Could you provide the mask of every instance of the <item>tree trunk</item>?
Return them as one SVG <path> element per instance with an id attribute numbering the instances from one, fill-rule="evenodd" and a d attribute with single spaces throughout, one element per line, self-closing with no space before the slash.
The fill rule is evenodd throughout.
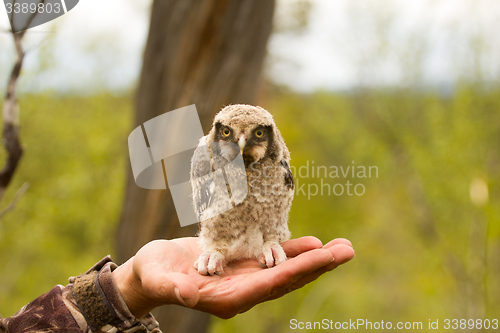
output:
<path id="1" fill-rule="evenodd" d="M 204 132 L 208 132 L 213 116 L 225 105 L 236 103 L 254 103 L 266 50 L 267 41 L 271 31 L 275 0 L 154 0 L 152 8 L 151 21 L 136 101 L 136 112 L 135 127 L 163 113 L 191 104 L 196 104 Z M 151 240 L 162 238 L 170 239 L 183 236 L 192 236 L 196 234 L 197 226 L 180 227 L 169 190 L 145 190 L 137 186 L 129 168 L 127 189 L 122 216 L 117 234 L 117 262 L 123 262 L 135 254 L 138 249 Z M 160 322 L 163 332 L 206 332 L 209 316 L 203 313 L 175 306 L 160 308 L 155 314 Z"/>

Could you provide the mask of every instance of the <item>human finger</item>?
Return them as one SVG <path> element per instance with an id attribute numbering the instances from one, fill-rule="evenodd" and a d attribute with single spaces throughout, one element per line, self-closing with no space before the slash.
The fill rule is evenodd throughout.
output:
<path id="1" fill-rule="evenodd" d="M 294 257 L 304 252 L 323 247 L 322 243 L 318 238 L 311 236 L 306 236 L 299 238 L 290 240 L 282 243 L 282 247 L 288 257 Z"/>
<path id="2" fill-rule="evenodd" d="M 337 238 L 332 240 L 325 245 L 324 244 L 324 248 L 328 248 L 338 244 L 344 244 L 351 247 L 352 248 L 353 246 L 351 242 L 347 239 L 343 238 Z"/>
<path id="3" fill-rule="evenodd" d="M 325 273 L 332 270 L 340 265 L 345 263 L 352 259 L 355 254 L 352 248 L 345 244 L 337 244 L 329 249 L 334 257 L 335 259 L 330 263 L 321 267 L 314 271 L 303 275 L 288 288 L 283 290 L 279 290 L 276 294 L 272 295 L 268 300 L 276 299 L 294 290 L 298 289 L 315 280 Z"/>
<path id="4" fill-rule="evenodd" d="M 325 249 L 313 249 L 288 260 L 285 262 L 273 268 L 258 272 L 263 276 L 258 279 L 260 286 L 257 286 L 257 290 L 263 290 L 268 297 L 275 293 L 281 289 L 287 289 L 290 285 L 298 280 L 303 276 L 311 273 L 331 263 L 334 259 L 331 252 Z"/>

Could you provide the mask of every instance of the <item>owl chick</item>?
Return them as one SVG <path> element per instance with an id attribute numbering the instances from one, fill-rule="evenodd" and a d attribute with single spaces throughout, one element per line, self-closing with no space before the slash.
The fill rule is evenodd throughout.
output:
<path id="1" fill-rule="evenodd" d="M 193 266 L 203 275 L 223 273 L 223 267 L 232 261 L 243 259 L 256 259 L 264 267 L 272 267 L 286 261 L 286 255 L 280 244 L 290 238 L 288 227 L 288 215 L 294 193 L 294 179 L 289 167 L 290 154 L 271 114 L 261 107 L 248 105 L 230 105 L 221 110 L 215 117 L 210 132 L 200 140 L 199 144 L 193 155 L 191 163 L 191 181 L 194 208 L 200 222 L 200 242 L 203 252 Z M 237 188 L 226 186 L 225 182 L 206 182 L 206 176 L 215 171 L 222 172 L 226 180 L 236 177 L 238 171 L 246 173 L 247 186 L 244 193 Z M 245 168 L 226 168 L 241 152 Z M 232 206 L 223 210 L 221 197 L 222 193 L 230 193 L 232 197 Z M 225 211 L 221 215 L 213 212 Z"/>

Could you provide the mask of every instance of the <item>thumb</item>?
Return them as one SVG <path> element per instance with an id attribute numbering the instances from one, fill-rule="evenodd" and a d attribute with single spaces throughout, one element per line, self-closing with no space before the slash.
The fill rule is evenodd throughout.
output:
<path id="1" fill-rule="evenodd" d="M 198 303 L 200 297 L 198 288 L 191 278 L 185 274 L 179 273 L 167 273 L 163 274 L 149 274 L 142 279 L 142 286 L 146 293 L 148 294 L 158 302 L 164 304 L 176 304 L 192 308 Z"/>
<path id="2" fill-rule="evenodd" d="M 192 280 L 189 276 L 179 273 L 170 273 L 166 275 L 173 285 L 173 290 L 176 298 L 178 302 L 182 305 L 187 307 L 192 308 L 198 303 L 200 297 L 199 290 L 196 284 Z"/>

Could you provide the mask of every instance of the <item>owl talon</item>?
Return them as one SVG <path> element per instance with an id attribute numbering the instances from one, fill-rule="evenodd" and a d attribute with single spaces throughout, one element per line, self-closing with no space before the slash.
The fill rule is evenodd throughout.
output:
<path id="1" fill-rule="evenodd" d="M 212 251 L 208 250 L 203 252 L 195 263 L 194 266 L 198 271 L 201 275 L 219 275 L 223 272 L 223 268 L 224 258 L 223 254 L 217 251 Z"/>
<path id="2" fill-rule="evenodd" d="M 261 254 L 258 260 L 258 262 L 262 268 L 266 268 L 267 267 L 265 258 L 263 254 Z"/>
<path id="3" fill-rule="evenodd" d="M 263 257 L 258 260 L 261 266 L 270 268 L 279 264 L 283 263 L 287 258 L 285 253 L 280 244 L 276 242 L 271 241 L 269 242 L 265 242 L 263 246 L 262 251 Z"/>

